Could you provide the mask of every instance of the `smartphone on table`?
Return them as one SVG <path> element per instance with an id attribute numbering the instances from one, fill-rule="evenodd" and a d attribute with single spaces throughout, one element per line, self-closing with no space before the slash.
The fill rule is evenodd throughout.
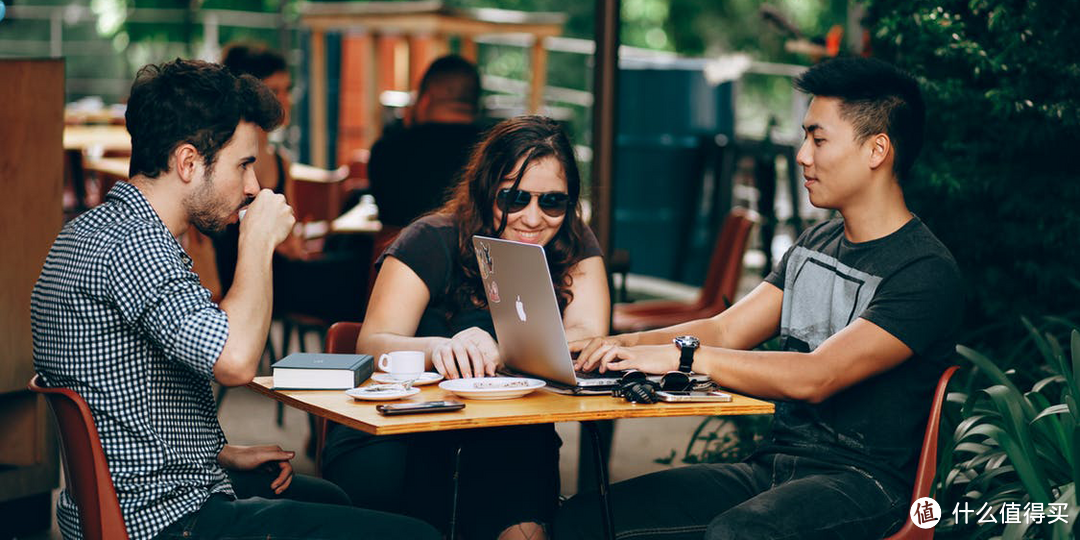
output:
<path id="1" fill-rule="evenodd" d="M 383 415 L 397 415 L 440 412 L 447 412 L 461 410 L 466 406 L 463 402 L 452 400 L 443 400 L 439 401 L 432 401 L 413 403 L 381 404 L 376 406 L 376 410 Z"/>
<path id="2" fill-rule="evenodd" d="M 716 391 L 710 391 L 706 392 L 700 391 L 657 391 L 656 396 L 660 401 L 669 402 L 731 402 L 731 394 Z"/>

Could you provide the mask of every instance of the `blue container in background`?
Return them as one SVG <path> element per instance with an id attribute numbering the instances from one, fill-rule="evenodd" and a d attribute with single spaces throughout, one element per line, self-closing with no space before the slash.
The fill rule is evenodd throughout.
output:
<path id="1" fill-rule="evenodd" d="M 715 222 L 702 212 L 726 214 L 731 205 L 731 186 L 717 182 L 712 204 L 702 205 L 703 178 L 717 155 L 716 139 L 719 134 L 733 141 L 734 119 L 732 86 L 730 82 L 714 86 L 705 81 L 703 60 L 681 59 L 661 62 L 621 61 L 620 66 L 619 101 L 614 176 L 614 248 L 630 251 L 631 272 L 695 284 L 701 284 L 716 233 L 708 223 Z"/>

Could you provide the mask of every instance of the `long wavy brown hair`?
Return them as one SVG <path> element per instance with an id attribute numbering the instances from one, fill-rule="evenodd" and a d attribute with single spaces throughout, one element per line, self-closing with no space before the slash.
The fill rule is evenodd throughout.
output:
<path id="1" fill-rule="evenodd" d="M 501 122 L 489 130 L 482 141 L 475 147 L 451 198 L 437 213 L 449 215 L 458 227 L 458 257 L 464 279 L 462 285 L 453 291 L 454 301 L 453 312 L 471 307 L 486 308 L 487 302 L 472 241 L 475 234 L 499 238 L 505 229 L 510 212 L 503 206 L 501 223 L 494 223 L 494 208 L 499 183 L 513 179 L 512 189 L 517 189 L 530 164 L 551 156 L 560 163 L 567 184 L 569 197 L 567 212 L 558 232 L 544 248 L 560 309 L 564 309 L 573 300 L 571 268 L 583 258 L 583 238 L 587 235 L 580 208 L 580 176 L 569 138 L 554 120 L 541 116 L 521 116 Z M 521 167 L 511 176 L 519 160 L 523 160 Z"/>

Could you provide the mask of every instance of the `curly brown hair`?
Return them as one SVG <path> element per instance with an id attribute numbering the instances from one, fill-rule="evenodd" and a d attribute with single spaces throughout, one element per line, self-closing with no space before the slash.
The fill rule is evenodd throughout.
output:
<path id="1" fill-rule="evenodd" d="M 560 163 L 567 184 L 569 197 L 566 216 L 554 238 L 544 248 L 561 311 L 573 300 L 571 268 L 583 259 L 583 239 L 587 233 L 581 216 L 580 199 L 581 182 L 571 143 L 562 128 L 550 118 L 533 115 L 508 119 L 491 128 L 474 149 L 460 180 L 446 204 L 435 213 L 448 215 L 458 227 L 458 256 L 464 283 L 452 292 L 454 299 L 452 311 L 463 310 L 471 307 L 486 308 L 487 303 L 472 241 L 473 235 L 499 237 L 505 229 L 510 212 L 503 206 L 501 223 L 494 223 L 494 205 L 499 184 L 506 180 L 513 180 L 512 190 L 517 188 L 531 163 L 551 156 Z M 511 176 L 519 160 L 524 160 L 515 175 Z"/>
<path id="2" fill-rule="evenodd" d="M 273 93 L 260 81 L 249 75 L 235 75 L 222 65 L 193 60 L 177 60 L 159 65 L 149 64 L 139 70 L 133 83 L 125 115 L 127 129 L 131 137 L 132 149 L 129 176 L 143 175 L 154 179 L 169 170 L 169 156 L 176 147 L 184 143 L 191 143 L 203 158 L 208 174 L 212 173 L 219 152 L 231 139 L 240 121 L 253 122 L 267 132 L 281 124 L 284 113 Z"/>

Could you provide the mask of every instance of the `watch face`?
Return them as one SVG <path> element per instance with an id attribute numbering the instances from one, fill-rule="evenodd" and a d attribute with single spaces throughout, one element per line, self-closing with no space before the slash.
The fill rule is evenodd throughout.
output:
<path id="1" fill-rule="evenodd" d="M 687 336 L 680 336 L 673 339 L 674 343 L 680 348 L 691 348 L 695 349 L 699 347 L 700 343 L 699 339 L 693 336 L 685 335 Z"/>

